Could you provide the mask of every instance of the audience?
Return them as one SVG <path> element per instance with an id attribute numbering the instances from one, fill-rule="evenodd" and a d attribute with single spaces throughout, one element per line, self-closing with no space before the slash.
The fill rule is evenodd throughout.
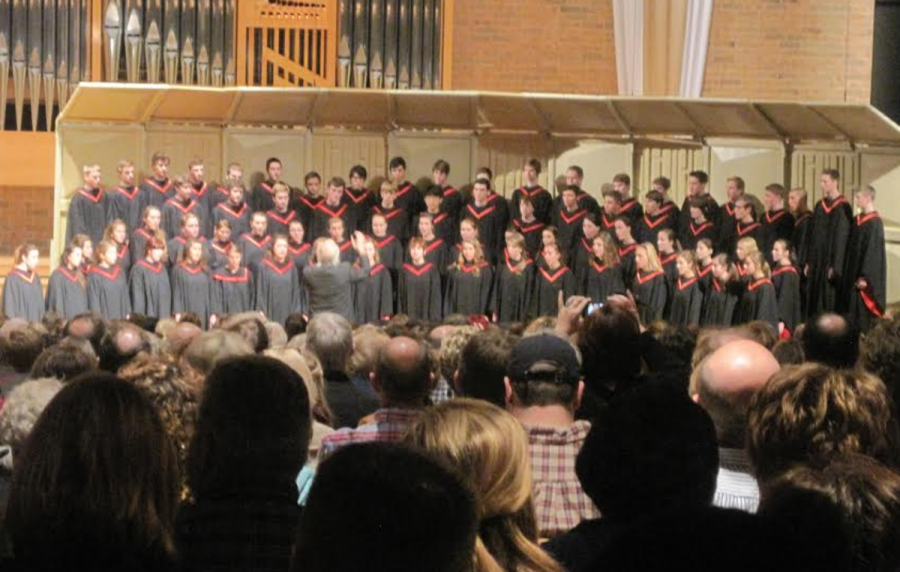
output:
<path id="1" fill-rule="evenodd" d="M 457 369 L 454 374 L 454 387 L 458 395 L 484 400 L 500 407 L 506 407 L 506 392 L 504 388 L 504 380 L 513 347 L 517 340 L 499 329 L 474 333 L 470 336 L 460 352 Z"/>
<path id="2" fill-rule="evenodd" d="M 8 320 L 0 334 L 0 359 L 4 368 L 0 372 L 0 395 L 6 396 L 20 384 L 27 379 L 34 363 L 44 350 L 44 341 L 43 336 L 37 325 L 30 324 L 22 320 Z"/>
<path id="3" fill-rule="evenodd" d="M 108 327 L 101 340 L 98 355 L 100 369 L 110 373 L 115 373 L 141 353 L 150 353 L 151 347 L 144 334 L 139 328 L 127 322 L 121 321 L 114 321 Z"/>
<path id="4" fill-rule="evenodd" d="M 835 368 L 854 368 L 859 357 L 859 330 L 855 322 L 837 314 L 822 314 L 807 321 L 801 337 L 805 358 L 811 362 L 817 362 Z"/>
<path id="5" fill-rule="evenodd" d="M 91 346 L 87 341 L 76 338 L 65 338 L 45 349 L 34 362 L 29 375 L 31 379 L 46 377 L 52 377 L 62 381 L 66 381 L 85 373 L 96 370 L 98 366 L 98 360 Z"/>
<path id="6" fill-rule="evenodd" d="M 860 351 L 860 365 L 867 371 L 879 377 L 886 386 L 893 402 L 895 418 L 900 419 L 900 319 L 895 318 L 891 320 L 878 320 L 861 340 Z"/>

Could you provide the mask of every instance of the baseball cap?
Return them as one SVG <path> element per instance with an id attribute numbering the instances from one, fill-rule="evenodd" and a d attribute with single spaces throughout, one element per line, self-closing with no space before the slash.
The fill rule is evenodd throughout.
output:
<path id="1" fill-rule="evenodd" d="M 541 334 L 522 338 L 513 349 L 508 368 L 508 377 L 515 382 L 525 382 L 532 379 L 544 381 L 555 381 L 559 383 L 565 383 L 576 384 L 580 378 L 580 367 L 575 350 L 567 341 L 555 335 L 549 334 Z M 555 374 L 543 367 L 534 372 L 534 366 L 539 362 L 549 362 L 557 367 Z"/>

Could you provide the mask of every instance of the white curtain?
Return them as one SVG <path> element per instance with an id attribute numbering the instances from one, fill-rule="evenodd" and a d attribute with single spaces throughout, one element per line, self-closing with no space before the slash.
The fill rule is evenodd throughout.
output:
<path id="1" fill-rule="evenodd" d="M 614 23 L 616 54 L 618 89 L 619 95 L 643 95 L 643 31 L 644 25 L 643 8 L 644 0 L 613 0 Z"/>
<path id="2" fill-rule="evenodd" d="M 686 28 L 679 94 L 682 97 L 701 97 L 705 69 L 713 4 L 713 0 L 689 0 L 688 12 L 685 24 Z M 616 44 L 618 49 L 618 19 L 616 25 Z"/>

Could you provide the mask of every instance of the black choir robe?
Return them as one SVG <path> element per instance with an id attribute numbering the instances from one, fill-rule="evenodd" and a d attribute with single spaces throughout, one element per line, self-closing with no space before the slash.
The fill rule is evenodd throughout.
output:
<path id="1" fill-rule="evenodd" d="M 509 202 L 509 210 L 510 218 L 515 219 L 521 219 L 521 215 L 519 202 L 523 197 L 527 197 L 532 201 L 534 208 L 534 215 L 537 220 L 547 224 L 551 224 L 551 219 L 553 199 L 548 191 L 539 185 L 532 187 L 528 187 L 522 186 L 515 190 Z"/>
<path id="2" fill-rule="evenodd" d="M 399 313 L 404 314 L 415 320 L 436 321 L 441 320 L 442 315 L 441 282 L 439 270 L 432 262 L 425 262 L 422 266 L 417 266 L 411 263 L 404 264 L 399 274 L 398 301 Z"/>
<path id="3" fill-rule="evenodd" d="M 250 206 L 254 212 L 265 212 L 274 208 L 274 185 L 278 182 L 270 180 L 267 180 L 262 182 L 256 187 L 253 190 L 250 197 Z"/>
<path id="4" fill-rule="evenodd" d="M 56 313 L 65 319 L 69 319 L 75 316 L 88 311 L 86 285 L 78 269 L 71 271 L 61 265 L 51 274 L 47 290 L 46 305 L 46 311 Z"/>
<path id="5" fill-rule="evenodd" d="M 580 236 L 575 242 L 569 256 L 569 266 L 576 278 L 577 284 L 582 285 L 583 284 L 589 268 L 590 262 L 593 258 L 592 242 L 583 236 Z"/>
<path id="6" fill-rule="evenodd" d="M 436 238 L 425 242 L 424 251 L 425 261 L 433 264 L 441 275 L 446 275 L 453 260 L 456 255 L 455 251 L 451 254 L 451 247 L 447 242 L 440 238 Z M 406 262 L 412 262 L 407 252 Z"/>
<path id="7" fill-rule="evenodd" d="M 129 243 L 130 255 L 131 260 L 138 260 L 146 257 L 146 253 L 145 251 L 147 242 L 154 236 L 154 232 L 142 227 L 137 229 L 132 235 L 132 237 Z M 164 231 L 159 232 L 164 233 Z"/>
<path id="8" fill-rule="evenodd" d="M 312 253 L 312 245 L 309 243 L 298 244 L 289 240 L 288 255 L 294 262 L 298 270 L 299 275 L 302 281 L 303 270 L 309 265 L 310 257 Z"/>
<path id="9" fill-rule="evenodd" d="M 349 187 L 345 190 L 344 197 L 346 201 L 350 206 L 351 214 L 352 219 L 356 221 L 356 227 L 347 230 L 348 233 L 357 230 L 365 232 L 368 227 L 369 221 L 369 216 L 375 204 L 375 199 L 374 194 L 370 189 L 366 188 L 359 192 Z"/>
<path id="10" fill-rule="evenodd" d="M 740 297 L 741 283 L 735 280 L 724 285 L 716 278 L 712 278 L 709 289 L 704 297 L 700 326 L 731 326 L 734 320 L 734 312 Z"/>
<path id="11" fill-rule="evenodd" d="M 584 271 L 579 293 L 590 298 L 592 303 L 605 303 L 609 296 L 617 294 L 625 294 L 626 289 L 622 274 L 622 268 L 620 264 L 609 266 L 604 265 L 592 259 L 588 264 L 588 268 Z"/>
<path id="12" fill-rule="evenodd" d="M 600 219 L 600 223 L 601 229 L 609 233 L 617 245 L 619 242 L 615 232 L 615 215 L 608 215 L 605 210 L 601 212 Z"/>
<path id="13" fill-rule="evenodd" d="M 211 280 L 208 272 L 202 266 L 189 265 L 183 262 L 176 265 L 172 273 L 172 313 L 194 312 L 200 317 L 201 327 L 206 330 L 211 312 Z"/>
<path id="14" fill-rule="evenodd" d="M 736 241 L 736 230 L 737 220 L 735 216 L 735 202 L 726 202 L 720 206 L 718 214 L 719 218 L 719 236 L 717 241 L 714 240 L 715 250 L 729 253 L 733 252 Z"/>
<path id="15" fill-rule="evenodd" d="M 840 197 L 834 200 L 823 199 L 817 203 L 813 216 L 808 261 L 809 269 L 808 284 L 807 315 L 813 316 L 821 312 L 830 312 L 838 309 L 838 298 L 841 289 L 847 248 L 849 242 L 852 219 L 851 207 L 845 198 Z M 832 279 L 828 278 L 828 269 L 833 269 Z"/>
<path id="16" fill-rule="evenodd" d="M 70 242 L 75 235 L 82 234 L 89 236 L 96 247 L 102 239 L 104 230 L 109 219 L 107 209 L 106 196 L 102 189 L 88 189 L 80 188 L 75 191 L 69 205 L 67 217 L 66 242 Z"/>
<path id="17" fill-rule="evenodd" d="M 283 263 L 279 263 L 270 257 L 266 257 L 263 261 L 256 276 L 256 309 L 262 311 L 269 320 L 283 325 L 289 315 L 297 313 L 307 313 L 307 306 L 304 292 L 301 288 L 299 273 L 293 260 L 289 258 Z"/>
<path id="18" fill-rule="evenodd" d="M 556 316 L 558 312 L 558 297 L 561 290 L 564 301 L 576 293 L 575 277 L 567 266 L 561 266 L 555 270 L 544 267 L 538 267 L 535 276 L 535 284 L 532 299 L 531 318 L 543 316 Z"/>
<path id="19" fill-rule="evenodd" d="M 505 228 L 502 213 L 499 209 L 499 205 L 487 203 L 482 207 L 478 207 L 473 202 L 465 207 L 464 216 L 474 219 L 477 225 L 480 240 L 483 248 L 485 260 L 495 266 L 505 245 Z"/>
<path id="20" fill-rule="evenodd" d="M 194 214 L 199 218 L 200 224 L 200 232 L 201 236 L 205 236 L 206 223 L 204 219 L 202 207 L 192 198 L 187 204 L 175 198 L 167 200 L 162 210 L 162 228 L 168 237 L 180 236 L 182 227 L 181 224 L 183 217 L 189 214 Z"/>
<path id="21" fill-rule="evenodd" d="M 635 232 L 635 238 L 640 242 L 648 242 L 656 246 L 659 232 L 665 229 L 675 229 L 677 221 L 677 214 L 672 208 L 653 216 L 645 213 L 638 223 Z M 678 236 L 676 231 L 676 237 Z"/>
<path id="22" fill-rule="evenodd" d="M 177 264 L 184 250 L 187 240 L 187 239 L 182 236 L 177 236 L 168 241 L 167 245 L 168 255 L 168 262 L 170 269 L 173 269 Z M 208 264 L 212 257 L 209 250 L 209 245 L 203 236 L 198 239 L 201 243 L 204 256 Z"/>
<path id="23" fill-rule="evenodd" d="M 741 239 L 748 238 L 753 238 L 760 252 L 763 252 L 762 236 L 762 225 L 758 222 L 747 223 L 747 224 L 737 221 L 735 224 L 734 242 L 729 245 L 719 245 L 723 250 L 727 247 L 726 251 L 733 260 L 736 260 L 736 252 L 737 244 Z"/>
<path id="24" fill-rule="evenodd" d="M 875 318 L 882 317 L 886 308 L 886 261 L 884 223 L 877 212 L 857 215 L 854 220 L 846 257 L 844 293 L 843 298 L 848 302 L 847 311 L 857 319 L 861 328 L 867 331 Z M 863 290 L 856 288 L 856 281 L 863 277 L 867 282 L 867 288 Z"/>
<path id="25" fill-rule="evenodd" d="M 622 269 L 622 273 L 626 288 L 631 289 L 636 275 L 636 269 L 635 251 L 637 247 L 637 242 L 630 245 L 618 248 L 618 253 Z"/>
<path id="26" fill-rule="evenodd" d="M 779 319 L 778 303 L 775 288 L 770 278 L 763 278 L 750 281 L 741 295 L 736 309 L 733 324 L 738 325 L 758 320 L 769 322 L 777 330 Z"/>
<path id="27" fill-rule="evenodd" d="M 633 198 L 624 198 L 622 205 L 621 205 L 619 214 L 629 217 L 636 227 L 638 223 L 644 215 L 643 207 L 637 199 Z"/>
<path id="28" fill-rule="evenodd" d="M 235 206 L 228 202 L 221 202 L 213 209 L 212 220 L 212 225 L 214 229 L 220 220 L 228 220 L 231 226 L 231 235 L 233 241 L 235 237 L 240 237 L 241 235 L 250 231 L 250 210 L 246 202 L 242 202 L 239 206 Z"/>
<path id="29" fill-rule="evenodd" d="M 455 218 L 444 212 L 442 212 L 433 217 L 433 223 L 435 236 L 442 239 L 447 245 L 457 243 L 459 239 L 459 223 L 456 216 Z M 418 223 L 413 227 L 418 231 Z"/>
<path id="30" fill-rule="evenodd" d="M 491 297 L 491 291 L 493 284 L 493 272 L 487 261 L 477 265 L 456 265 L 451 268 L 448 280 L 448 289 L 444 304 L 444 315 L 458 314 L 469 315 L 487 315 L 490 309 Z"/>
<path id="31" fill-rule="evenodd" d="M 119 186 L 115 186 L 108 191 L 106 195 L 107 213 L 107 220 L 111 221 L 117 219 L 123 220 L 126 224 L 127 230 L 129 234 L 141 226 L 143 205 L 139 187 L 133 186 L 129 187 Z"/>
<path id="32" fill-rule="evenodd" d="M 352 247 L 352 243 L 350 239 L 345 239 L 342 241 L 337 243 L 340 254 L 340 262 L 355 263 L 359 257 L 358 252 Z"/>
<path id="33" fill-rule="evenodd" d="M 534 263 L 526 258 L 523 270 L 519 272 L 515 271 L 516 264 L 506 258 L 498 265 L 493 293 L 492 312 L 497 315 L 497 321 L 501 323 L 518 322 L 523 322 L 527 320 L 534 286 Z"/>
<path id="34" fill-rule="evenodd" d="M 596 199 L 584 190 L 578 189 L 576 193 L 576 198 L 579 209 L 584 209 L 591 213 L 599 214 L 602 209 Z M 552 209 L 553 212 L 563 208 L 563 203 L 561 195 L 553 198 Z"/>
<path id="35" fill-rule="evenodd" d="M 200 210 L 201 234 L 208 238 L 212 238 L 212 226 L 211 213 L 216 203 L 214 202 L 215 186 L 205 182 L 198 184 L 191 183 L 193 194 L 193 199 L 198 203 Z"/>
<path id="36" fill-rule="evenodd" d="M 217 240 L 212 240 L 208 242 L 209 257 L 208 260 L 209 267 L 214 270 L 227 266 L 229 254 L 233 248 L 237 247 L 234 242 L 230 240 L 226 243 L 222 243 Z"/>
<path id="37" fill-rule="evenodd" d="M 693 222 L 690 213 L 690 197 L 686 197 L 679 212 L 678 225 L 682 247 L 686 249 L 693 249 L 693 246 L 689 247 L 687 245 L 691 238 L 697 240 L 703 237 L 689 237 L 690 227 Z M 711 202 L 711 210 L 714 220 L 706 221 L 712 223 L 714 232 L 705 237 L 710 238 L 714 244 L 718 244 L 719 237 L 716 229 L 722 225 L 719 219 L 719 212 L 718 203 L 714 200 L 710 194 L 705 195 Z"/>
<path id="38" fill-rule="evenodd" d="M 212 220 L 212 214 L 218 205 L 223 202 L 227 202 L 229 198 L 229 189 L 225 186 L 221 185 L 217 185 L 207 196 L 210 217 Z"/>
<path id="39" fill-rule="evenodd" d="M 387 224 L 387 229 L 386 234 L 396 236 L 402 245 L 406 245 L 410 237 L 409 226 L 411 220 L 401 208 L 397 206 L 389 209 L 379 205 L 374 205 L 371 211 L 372 215 L 376 214 L 380 214 L 385 217 Z M 371 218 L 369 218 L 369 229 L 371 232 Z"/>
<path id="40" fill-rule="evenodd" d="M 676 261 L 677 263 L 678 252 L 673 252 L 668 254 L 659 253 L 659 261 L 665 273 L 670 289 L 677 283 L 679 276 Z"/>
<path id="41" fill-rule="evenodd" d="M 324 201 L 323 197 L 317 196 L 313 197 L 305 194 L 302 194 L 297 196 L 293 203 L 293 209 L 297 212 L 300 219 L 303 224 L 307 237 L 312 238 L 312 229 L 313 215 L 319 205 Z"/>
<path id="42" fill-rule="evenodd" d="M 147 178 L 139 185 L 141 197 L 142 206 L 156 206 L 161 210 L 167 200 L 174 197 L 174 188 L 171 179 L 160 181 L 151 178 Z"/>
<path id="43" fill-rule="evenodd" d="M 458 231 L 461 213 L 464 207 L 464 200 L 462 195 L 453 185 L 442 188 L 443 197 L 439 210 L 440 214 L 445 214 L 448 221 L 448 225 Z M 436 229 L 434 233 L 449 242 L 455 242 L 458 237 L 452 235 L 446 236 L 439 234 Z"/>
<path id="44" fill-rule="evenodd" d="M 759 234 L 759 248 L 764 254 L 771 267 L 774 263 L 772 256 L 772 252 L 774 245 L 777 240 L 784 240 L 791 241 L 794 228 L 794 218 L 792 214 L 784 208 L 777 211 L 767 211 L 760 219 L 761 228 Z"/>
<path id="45" fill-rule="evenodd" d="M 258 237 L 248 233 L 244 233 L 240 238 L 239 243 L 242 250 L 242 264 L 250 269 L 254 276 L 258 278 L 258 271 L 263 259 L 268 252 L 272 239 L 270 235 L 263 237 Z"/>
<path id="46" fill-rule="evenodd" d="M 525 222 L 518 218 L 512 219 L 512 224 L 521 235 L 525 238 L 526 250 L 530 258 L 535 259 L 542 248 L 542 233 L 546 225 L 542 222 L 538 221 Z"/>
<path id="47" fill-rule="evenodd" d="M 635 271 L 633 282 L 631 289 L 637 306 L 640 319 L 643 324 L 648 325 L 652 322 L 663 318 L 669 295 L 668 284 L 663 269 L 648 273 L 644 273 L 640 271 Z"/>
<path id="48" fill-rule="evenodd" d="M 289 234 L 289 226 L 292 221 L 298 218 L 296 211 L 289 209 L 283 213 L 274 209 L 266 211 L 267 223 L 267 233 L 273 236 L 278 234 L 282 234 L 286 236 Z"/>
<path id="49" fill-rule="evenodd" d="M 396 273 L 402 265 L 404 257 L 402 244 L 396 235 L 389 235 L 382 237 L 372 236 L 374 245 L 378 251 L 380 260 L 391 272 L 394 277 Z"/>
<path id="50" fill-rule="evenodd" d="M 811 229 L 812 215 L 809 211 L 795 218 L 794 225 L 791 237 L 791 242 L 797 262 L 798 268 L 803 269 L 808 262 L 810 233 Z"/>
<path id="51" fill-rule="evenodd" d="M 696 277 L 686 280 L 682 278 L 677 279 L 672 290 L 671 303 L 668 321 L 674 324 L 688 326 L 699 324 L 700 320 L 703 303 L 703 294 L 700 288 L 698 279 Z"/>
<path id="52" fill-rule="evenodd" d="M 778 320 L 784 323 L 785 327 L 789 332 L 793 333 L 802 320 L 801 314 L 800 281 L 799 272 L 791 265 L 777 267 L 772 272 L 771 279 L 775 288 L 778 306 Z"/>
<path id="53" fill-rule="evenodd" d="M 586 209 L 578 209 L 574 212 L 568 211 L 564 207 L 554 211 L 553 224 L 559 230 L 559 244 L 563 253 L 570 253 L 577 240 L 582 234 L 582 222 L 587 213 Z"/>
<path id="54" fill-rule="evenodd" d="M 698 262 L 698 272 L 697 277 L 701 290 L 705 295 L 710 289 L 713 278 L 712 267 L 712 263 L 708 264 L 705 266 Z"/>
<path id="55" fill-rule="evenodd" d="M 226 267 L 213 270 L 211 278 L 211 313 L 220 316 L 238 314 L 244 312 L 252 311 L 255 306 L 255 287 L 253 275 L 247 268 L 241 266 L 233 273 Z"/>
<path id="56" fill-rule="evenodd" d="M 126 275 L 127 276 L 130 272 L 132 265 L 132 258 L 130 250 L 130 244 L 127 242 L 120 245 L 117 244 L 117 256 L 116 265 L 122 268 Z"/>
<path id="57" fill-rule="evenodd" d="M 311 213 L 309 233 L 311 242 L 313 242 L 318 238 L 329 237 L 329 221 L 333 218 L 339 218 L 344 222 L 345 235 L 349 235 L 356 227 L 356 220 L 352 218 L 353 213 L 348 203 L 342 200 L 340 204 L 336 207 L 329 206 L 324 200 L 319 202 L 315 210 Z"/>
<path id="58" fill-rule="evenodd" d="M 422 194 L 415 185 L 410 182 L 406 181 L 397 186 L 398 190 L 395 197 L 395 207 L 399 207 L 407 213 L 407 223 L 411 223 L 414 217 L 427 209 Z"/>
<path id="59" fill-rule="evenodd" d="M 98 313 L 106 320 L 116 320 L 125 319 L 131 311 L 131 301 L 126 277 L 122 269 L 116 266 L 107 269 L 100 266 L 92 266 L 88 272 L 87 285 L 88 307 L 90 311 Z"/>
<path id="60" fill-rule="evenodd" d="M 377 323 L 390 317 L 393 313 L 393 280 L 389 270 L 384 264 L 380 263 L 370 269 L 368 277 L 353 284 L 353 293 L 356 319 L 360 324 L 371 323 Z"/>
<path id="61" fill-rule="evenodd" d="M 688 250 L 695 250 L 697 244 L 701 239 L 706 238 L 712 241 L 716 251 L 721 250 L 717 242 L 716 227 L 711 221 L 707 221 L 699 225 L 692 221 L 686 223 L 686 228 L 682 233 L 681 242 L 682 248 Z"/>
<path id="62" fill-rule="evenodd" d="M 3 314 L 9 318 L 18 318 L 33 322 L 38 322 L 42 319 L 45 309 L 45 304 L 40 277 L 34 272 L 14 268 L 7 277 L 3 289 Z"/>
<path id="63" fill-rule="evenodd" d="M 132 311 L 138 314 L 158 318 L 168 318 L 172 313 L 172 288 L 167 270 L 162 262 L 155 265 L 145 259 L 141 259 L 136 262 L 131 271 L 129 279 L 129 286 L 131 297 Z"/>

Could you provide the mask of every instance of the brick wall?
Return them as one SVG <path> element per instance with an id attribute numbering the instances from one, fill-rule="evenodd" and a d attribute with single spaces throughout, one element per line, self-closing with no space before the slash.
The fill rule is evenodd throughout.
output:
<path id="1" fill-rule="evenodd" d="M 52 236 L 53 218 L 53 188 L 16 186 L 0 186 L 0 208 L 3 224 L 0 224 L 0 254 L 11 254 L 18 244 L 26 241 L 35 242 L 41 250 L 42 257 L 47 257 Z"/>

